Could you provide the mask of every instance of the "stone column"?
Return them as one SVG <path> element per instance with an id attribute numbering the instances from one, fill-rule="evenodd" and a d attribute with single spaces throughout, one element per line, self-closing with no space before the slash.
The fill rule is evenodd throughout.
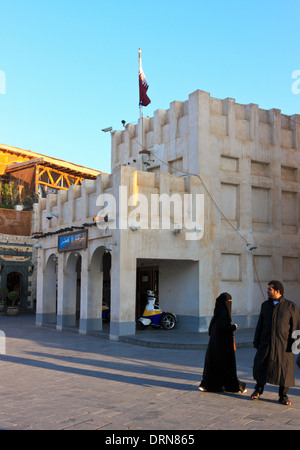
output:
<path id="1" fill-rule="evenodd" d="M 58 266 L 57 287 L 57 326 L 56 326 L 58 330 L 61 330 L 63 326 L 63 317 L 64 301 L 63 290 L 64 286 L 65 266 L 66 253 L 60 253 L 58 259 Z"/>
<path id="2" fill-rule="evenodd" d="M 37 303 L 36 304 L 36 325 L 40 325 L 40 326 L 44 324 L 44 318 L 45 310 L 43 302 L 44 279 L 45 275 L 44 270 L 44 252 L 40 247 L 38 250 L 37 277 L 37 281 L 36 296 Z"/>
<path id="3" fill-rule="evenodd" d="M 46 265 L 46 258 L 44 250 L 39 252 L 38 266 L 37 289 L 37 300 L 36 323 L 38 325 L 42 325 L 48 323 L 56 323 L 56 264 L 54 260 L 52 260 L 52 256 L 50 256 Z"/>
<path id="4" fill-rule="evenodd" d="M 134 335 L 136 330 L 135 315 L 136 289 L 136 259 L 134 255 L 127 254 L 124 248 L 119 257 L 115 257 L 113 250 L 112 255 L 111 284 L 111 313 L 110 336 L 110 340 L 118 340 L 118 336 L 125 335 Z M 130 230 L 126 231 L 125 230 L 120 233 L 122 234 L 129 233 L 137 233 Z"/>
<path id="5" fill-rule="evenodd" d="M 130 335 L 135 334 L 136 269 L 136 255 L 134 249 L 131 244 L 131 239 L 135 236 L 132 234 L 141 232 L 129 230 L 126 215 L 128 215 L 128 198 L 125 194 L 130 195 L 132 187 L 132 178 L 135 170 L 124 167 L 120 167 L 113 172 L 113 194 L 115 198 L 118 212 L 117 215 L 117 228 L 114 233 L 113 241 L 117 244 L 113 246 L 112 251 L 111 282 L 111 311 L 110 334 L 110 339 L 117 340 L 119 335 Z"/>
<path id="6" fill-rule="evenodd" d="M 69 255 L 67 260 L 66 253 L 62 253 L 59 258 L 58 263 L 58 300 L 57 329 L 61 329 L 67 326 L 76 326 L 76 276 L 75 267 L 74 254 Z"/>
<path id="7" fill-rule="evenodd" d="M 102 302 L 103 276 L 102 265 L 98 259 L 89 268 L 88 253 L 87 251 L 82 253 L 81 287 L 81 298 L 79 334 L 85 334 L 89 331 L 102 331 Z"/>

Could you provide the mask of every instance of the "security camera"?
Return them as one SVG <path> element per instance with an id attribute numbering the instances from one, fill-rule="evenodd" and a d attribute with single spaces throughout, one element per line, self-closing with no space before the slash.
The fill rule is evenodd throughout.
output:
<path id="1" fill-rule="evenodd" d="M 54 212 L 49 212 L 46 216 L 47 219 L 50 220 L 54 217 L 59 218 L 59 214 L 53 213 Z"/>
<path id="2" fill-rule="evenodd" d="M 199 226 L 195 226 L 194 231 L 197 232 L 202 232 L 202 228 Z"/>
<path id="3" fill-rule="evenodd" d="M 139 223 L 137 222 L 132 222 L 131 224 L 130 222 L 129 228 L 133 231 L 135 231 L 139 229 L 140 227 Z"/>
<path id="4" fill-rule="evenodd" d="M 111 132 L 112 131 L 112 127 L 111 126 L 103 129 L 101 130 L 104 132 Z"/>

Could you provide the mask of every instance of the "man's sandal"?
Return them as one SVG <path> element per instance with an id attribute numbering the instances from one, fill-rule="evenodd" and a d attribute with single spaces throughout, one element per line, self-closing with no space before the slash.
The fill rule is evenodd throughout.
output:
<path id="1" fill-rule="evenodd" d="M 259 399 L 261 394 L 260 394 L 255 390 L 251 395 L 251 399 L 254 400 L 255 400 Z"/>
<path id="2" fill-rule="evenodd" d="M 288 400 L 280 398 L 279 397 L 279 401 L 278 399 L 279 403 L 280 403 L 287 406 L 291 406 L 292 404 L 292 402 Z"/>

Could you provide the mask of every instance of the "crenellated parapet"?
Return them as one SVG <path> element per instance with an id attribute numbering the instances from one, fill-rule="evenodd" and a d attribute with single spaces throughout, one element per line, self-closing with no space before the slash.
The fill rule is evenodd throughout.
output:
<path id="1" fill-rule="evenodd" d="M 71 186 L 68 191 L 63 191 L 48 196 L 35 206 L 36 222 L 36 231 L 52 235 L 66 232 L 68 227 L 88 227 L 94 225 L 94 234 L 99 236 L 104 229 L 113 231 L 127 230 L 132 222 L 137 222 L 141 230 L 159 230 L 179 228 L 191 232 L 197 225 L 203 235 L 203 199 L 201 199 L 201 215 L 200 211 L 200 203 L 196 211 L 196 196 L 203 196 L 199 179 L 195 177 L 177 177 L 165 172 L 155 173 L 139 171 L 135 168 L 121 166 L 115 169 L 111 175 L 105 174 L 98 175 L 97 180 L 84 180 L 81 186 Z M 108 216 L 109 220 L 105 221 L 104 216 Z M 198 213 L 199 219 L 196 224 Z M 190 240 L 195 239 L 193 235 Z"/>
<path id="2" fill-rule="evenodd" d="M 183 102 L 175 101 L 171 103 L 168 110 L 155 110 L 153 117 L 141 118 L 137 125 L 127 124 L 124 130 L 112 132 L 112 149 L 111 162 L 112 168 L 122 165 L 132 165 L 141 170 L 156 171 L 167 171 L 171 173 L 182 170 L 194 173 L 199 171 L 200 167 L 199 156 L 210 150 L 211 145 L 217 145 L 219 151 L 236 152 L 236 147 L 246 149 L 247 153 L 254 158 L 266 158 L 265 152 L 275 147 L 280 149 L 282 153 L 300 151 L 300 114 L 287 116 L 278 109 L 263 110 L 253 103 L 245 105 L 236 103 L 233 98 L 219 99 L 211 97 L 209 93 L 198 90 L 189 95 L 188 101 Z M 148 158 L 139 154 L 142 149 L 149 149 L 156 157 Z"/>

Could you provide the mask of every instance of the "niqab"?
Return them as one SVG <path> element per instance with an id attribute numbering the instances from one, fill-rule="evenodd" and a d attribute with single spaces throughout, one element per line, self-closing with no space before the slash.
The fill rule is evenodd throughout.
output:
<path id="1" fill-rule="evenodd" d="M 209 335 L 214 324 L 221 314 L 222 315 L 224 312 L 224 305 L 227 309 L 227 310 L 230 322 L 231 324 L 231 317 L 232 299 L 231 295 L 225 292 L 220 295 L 216 300 L 214 311 L 214 315 L 211 321 L 209 328 Z"/>
<path id="2" fill-rule="evenodd" d="M 209 327 L 209 341 L 205 357 L 205 361 L 203 374 L 203 378 L 200 384 L 201 387 L 208 391 L 217 392 L 223 391 L 234 392 L 244 391 L 246 384 L 238 380 L 236 372 L 236 364 L 234 346 L 234 333 L 236 326 L 232 325 L 231 314 L 231 295 L 225 292 L 220 295 L 216 300 L 213 317 Z"/>

